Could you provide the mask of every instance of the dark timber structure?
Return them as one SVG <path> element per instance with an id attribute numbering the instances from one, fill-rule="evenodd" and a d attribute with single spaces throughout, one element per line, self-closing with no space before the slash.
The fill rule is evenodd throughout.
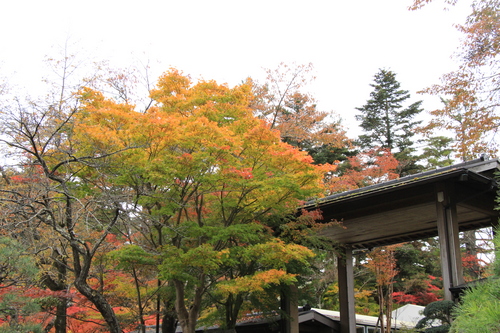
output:
<path id="1" fill-rule="evenodd" d="M 497 187 L 494 174 L 500 170 L 499 160 L 479 159 L 468 162 L 434 170 L 363 188 L 334 195 L 312 202 L 308 202 L 303 208 L 308 210 L 321 209 L 325 223 L 334 220 L 342 223 L 343 228 L 329 227 L 323 231 L 324 235 L 341 244 L 344 252 L 339 262 L 340 333 L 355 333 L 354 290 L 352 251 L 356 249 L 365 249 L 431 237 L 439 236 L 440 252 L 445 299 L 454 299 L 449 289 L 463 284 L 462 266 L 460 254 L 459 231 L 473 230 L 498 224 L 498 212 L 494 209 Z"/>

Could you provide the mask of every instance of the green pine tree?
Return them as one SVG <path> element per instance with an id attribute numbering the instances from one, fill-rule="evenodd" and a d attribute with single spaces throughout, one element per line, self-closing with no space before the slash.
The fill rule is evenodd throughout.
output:
<path id="1" fill-rule="evenodd" d="M 360 125 L 365 134 L 359 136 L 358 143 L 361 148 L 368 148 L 381 147 L 390 149 L 400 164 L 398 171 L 400 175 L 406 175 L 415 173 L 420 171 L 421 167 L 416 164 L 417 157 L 413 155 L 415 150 L 412 138 L 414 134 L 414 129 L 421 121 L 414 120 L 415 116 L 422 112 L 421 101 L 415 102 L 407 107 L 403 106 L 410 97 L 409 91 L 401 89 L 400 84 L 396 79 L 396 74 L 390 70 L 380 69 L 374 78 L 374 83 L 369 85 L 375 89 L 370 93 L 370 98 L 363 107 L 355 108 L 362 113 L 356 116 L 356 120 L 361 121 Z"/>
<path id="2" fill-rule="evenodd" d="M 428 170 L 434 169 L 440 167 L 451 166 L 455 162 L 452 158 L 453 148 L 450 147 L 453 141 L 453 138 L 442 136 L 434 136 L 436 137 L 431 137 L 425 140 L 426 145 L 423 149 L 423 153 L 420 157 L 420 159 L 426 162 L 425 169 Z"/>

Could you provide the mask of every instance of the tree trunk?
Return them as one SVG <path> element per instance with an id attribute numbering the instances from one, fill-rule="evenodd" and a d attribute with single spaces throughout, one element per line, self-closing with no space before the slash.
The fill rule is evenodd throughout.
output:
<path id="1" fill-rule="evenodd" d="M 185 298 L 185 287 L 184 282 L 177 280 L 173 281 L 176 293 L 176 297 L 175 306 L 180 326 L 181 325 L 183 333 L 195 333 L 197 320 L 201 307 L 202 296 L 204 290 L 203 286 L 199 286 L 195 287 L 193 299 L 191 300 L 191 304 L 188 310 L 186 307 Z M 205 279 L 205 275 L 203 273 L 199 279 L 201 284 Z"/>
<path id="2" fill-rule="evenodd" d="M 161 333 L 175 333 L 177 324 L 177 320 L 174 312 L 173 314 L 172 311 L 164 311 L 162 319 Z M 170 309 L 173 310 L 175 309 Z"/>
<path id="3" fill-rule="evenodd" d="M 57 271 L 56 278 L 54 278 L 48 273 L 43 275 L 40 283 L 52 291 L 64 291 L 68 289 L 68 286 L 66 282 L 67 278 L 67 263 L 65 258 L 58 249 L 54 249 L 51 255 L 51 266 Z M 56 307 L 56 311 L 55 318 L 50 329 L 55 328 L 55 333 L 67 333 L 67 304 L 68 302 L 66 298 L 59 298 Z"/>
<path id="4" fill-rule="evenodd" d="M 393 285 L 392 283 L 388 285 L 388 291 L 386 297 L 386 324 L 386 332 L 389 333 L 391 332 L 392 322 L 392 318 L 393 300 L 392 296 L 393 292 Z"/>
<path id="5" fill-rule="evenodd" d="M 65 333 L 67 332 L 66 327 L 67 329 L 67 303 L 68 303 L 66 299 L 59 299 L 56 308 L 56 318 L 54 322 L 55 332 L 56 333 Z"/>
<path id="6" fill-rule="evenodd" d="M 161 331 L 163 333 L 175 333 L 177 326 L 177 322 L 178 324 L 177 318 L 174 299 L 176 298 L 173 293 L 167 292 L 169 293 L 161 293 L 163 301 L 163 311 Z M 158 279 L 158 286 L 162 285 Z"/>
<path id="7" fill-rule="evenodd" d="M 384 312 L 384 306 L 385 308 L 384 300 L 385 300 L 382 286 L 379 285 L 377 288 L 378 289 L 379 301 L 379 319 L 381 327 L 381 332 L 385 332 Z"/>
<path id="8" fill-rule="evenodd" d="M 243 299 L 242 295 L 239 294 L 234 297 L 231 294 L 226 301 L 225 306 L 226 318 L 225 327 L 226 325 L 226 330 L 230 331 L 234 329 L 235 329 L 236 324 L 238 317 L 239 312 L 243 303 Z"/>
<path id="9" fill-rule="evenodd" d="M 74 284 L 77 290 L 93 304 L 99 312 L 107 324 L 109 333 L 122 333 L 119 323 L 112 308 L 105 298 L 104 295 L 97 290 L 90 287 L 87 282 L 87 278 L 88 278 L 93 255 L 86 249 L 81 248 L 77 241 L 73 240 L 70 245 L 72 249 L 73 255 L 74 270 L 75 278 Z M 80 255 L 82 255 L 83 261 L 83 265 L 81 264 Z"/>
<path id="10" fill-rule="evenodd" d="M 146 333 L 146 327 L 144 318 L 144 314 L 142 300 L 140 286 L 139 279 L 135 268 L 132 268 L 132 273 L 134 281 L 134 284 L 136 289 L 137 297 L 138 313 L 140 325 L 140 332 L 142 333 Z"/>
<path id="11" fill-rule="evenodd" d="M 75 286 L 79 292 L 89 300 L 95 306 L 102 316 L 106 322 L 108 326 L 108 332 L 113 333 L 122 333 L 119 323 L 113 310 L 107 301 L 102 294 L 93 289 L 84 281 L 80 278 L 75 279 Z"/>

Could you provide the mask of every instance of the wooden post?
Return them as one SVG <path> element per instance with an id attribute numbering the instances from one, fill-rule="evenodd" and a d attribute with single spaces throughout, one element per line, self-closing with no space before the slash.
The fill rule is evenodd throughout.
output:
<path id="1" fill-rule="evenodd" d="M 285 286 L 286 291 L 281 293 L 282 300 L 281 302 L 282 310 L 286 315 L 282 317 L 282 331 L 285 333 L 299 333 L 298 310 L 298 290 L 296 285 L 293 284 L 289 286 Z"/>
<path id="2" fill-rule="evenodd" d="M 338 258 L 338 278 L 339 292 L 340 314 L 340 333 L 356 333 L 355 303 L 354 292 L 354 279 L 353 266 L 352 249 L 349 247 L 345 247 L 344 256 Z"/>
<path id="3" fill-rule="evenodd" d="M 449 289 L 452 287 L 457 286 L 463 283 L 463 273 L 460 250 L 458 223 L 456 205 L 451 194 L 453 190 L 450 185 L 438 184 L 436 188 L 436 199 L 437 223 L 440 247 L 441 267 L 443 280 L 444 296 L 444 300 L 453 300 L 453 296 Z"/>

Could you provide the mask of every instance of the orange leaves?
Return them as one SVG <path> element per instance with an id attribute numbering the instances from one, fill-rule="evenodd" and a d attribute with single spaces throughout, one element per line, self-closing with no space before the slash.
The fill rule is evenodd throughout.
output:
<path id="1" fill-rule="evenodd" d="M 252 98 L 250 86 L 245 84 L 237 86 L 231 89 L 224 85 L 220 85 L 213 81 L 201 81 L 193 85 L 190 79 L 175 69 L 171 69 L 160 78 L 156 89 L 151 92 L 151 97 L 162 105 L 162 111 L 166 113 L 177 114 L 187 117 L 191 115 L 198 117 L 204 117 L 218 124 L 222 124 L 234 122 L 248 117 L 250 110 L 248 107 L 249 102 Z"/>
<path id="2" fill-rule="evenodd" d="M 371 185 L 398 178 L 399 177 L 396 171 L 399 163 L 390 152 L 388 149 L 374 149 L 361 153 L 353 157 L 348 157 L 350 168 L 344 172 L 344 174 L 339 177 L 334 177 L 328 181 L 328 185 L 333 193 L 347 191 Z"/>
<path id="3" fill-rule="evenodd" d="M 310 165 L 312 159 L 306 154 L 280 141 L 279 133 L 271 130 L 265 124 L 253 117 L 247 105 L 252 98 L 250 86 L 246 83 L 232 88 L 209 81 L 203 81 L 193 85 L 188 79 L 182 81 L 180 72 L 172 71 L 161 77 L 158 87 L 152 95 L 160 104 L 155 113 L 155 117 L 176 119 L 177 125 L 165 139 L 169 141 L 170 148 L 166 145 L 164 149 L 158 150 L 164 157 L 153 163 L 164 163 L 177 171 L 176 179 L 190 179 L 208 193 L 225 193 L 218 201 L 210 201 L 206 194 L 204 200 L 204 205 L 219 204 L 223 197 L 227 204 L 237 202 L 245 205 L 249 209 L 265 209 L 261 203 L 270 203 L 275 202 L 282 206 L 293 201 L 301 189 L 309 191 L 308 196 L 320 194 L 320 181 L 323 169 Z M 209 210 L 210 212 L 220 211 L 223 207 Z M 183 166 L 175 166 L 176 162 Z M 180 82 L 182 87 L 175 85 Z M 285 178 L 288 183 L 285 187 Z"/>
<path id="4" fill-rule="evenodd" d="M 249 168 L 237 169 L 233 167 L 232 167 L 225 171 L 229 174 L 233 174 L 244 179 L 253 179 L 252 168 Z"/>
<path id="5" fill-rule="evenodd" d="M 500 24 L 499 5 L 497 1 L 475 1 L 472 7 L 473 11 L 469 16 L 465 25 L 459 27 L 460 31 L 466 35 L 464 46 L 465 59 L 467 60 L 470 67 L 493 66 L 498 61 L 496 58 L 500 52 L 500 38 L 499 34 L 500 28 Z"/>
<path id="6" fill-rule="evenodd" d="M 81 112 L 77 113 L 74 131 L 75 137 L 81 146 L 79 148 L 83 151 L 96 151 L 102 153 L 107 153 L 126 148 L 132 144 L 131 133 L 136 126 L 136 120 L 135 113 L 132 106 L 124 104 L 119 104 L 107 99 L 99 92 L 94 91 L 88 88 L 84 88 L 80 93 L 80 99 L 82 103 Z"/>
<path id="7" fill-rule="evenodd" d="M 150 93 L 156 104 L 145 113 L 134 112 L 130 106 L 104 99 L 101 94 L 90 90 L 82 91 L 83 106 L 77 122 L 79 139 L 90 149 L 94 147 L 106 148 L 105 143 L 109 141 L 113 148 L 134 147 L 108 158 L 115 162 L 107 179 L 109 186 L 124 194 L 123 198 L 134 197 L 133 207 L 137 207 L 137 218 L 149 228 L 148 241 L 161 243 L 162 262 L 159 267 L 161 279 L 176 283 L 177 301 L 193 304 L 189 311 L 196 311 L 209 280 L 224 282 L 223 293 L 235 293 L 247 288 L 261 291 L 271 285 L 295 282 L 295 275 L 285 273 L 288 265 L 306 266 L 313 255 L 307 248 L 296 245 L 288 245 L 276 240 L 266 242 L 265 226 L 257 226 L 255 221 L 278 220 L 283 216 L 294 212 L 299 202 L 322 194 L 321 181 L 325 170 L 331 170 L 332 166 L 314 166 L 308 154 L 281 141 L 279 133 L 254 116 L 248 106 L 253 99 L 250 84 L 242 84 L 233 88 L 210 81 L 193 82 L 178 71 L 172 69 L 160 78 L 156 89 Z M 234 252 L 248 248 L 246 255 L 239 257 Z M 136 264 L 140 254 L 125 258 Z M 233 282 L 224 280 L 238 276 Z"/>
<path id="8" fill-rule="evenodd" d="M 150 94 L 158 102 L 158 106 L 150 108 L 146 114 L 133 112 L 130 106 L 115 103 L 106 99 L 99 93 L 86 88 L 80 93 L 83 105 L 77 128 L 77 132 L 81 141 L 90 149 L 102 149 L 136 147 L 133 153 L 128 153 L 123 157 L 128 165 L 150 173 L 149 180 L 165 184 L 186 186 L 185 179 L 206 184 L 211 192 L 218 188 L 230 186 L 228 180 L 221 182 L 219 173 L 236 175 L 243 180 L 265 182 L 271 173 L 274 179 L 285 176 L 292 182 L 298 182 L 298 188 L 308 186 L 310 191 L 316 186 L 316 190 L 307 196 L 319 194 L 321 173 L 325 171 L 325 167 L 315 167 L 310 165 L 312 160 L 309 155 L 281 142 L 277 132 L 271 130 L 253 116 L 248 106 L 249 102 L 252 98 L 251 88 L 247 83 L 230 89 L 225 85 L 219 85 L 213 81 L 202 81 L 196 84 L 176 70 L 172 69 L 160 78 L 157 89 Z M 284 192 L 288 201 L 291 197 L 288 192 Z M 172 182 L 176 178 L 178 182 Z"/>
<path id="9" fill-rule="evenodd" d="M 368 255 L 368 262 L 364 265 L 376 275 L 377 285 L 380 286 L 386 286 L 391 284 L 394 282 L 394 278 L 398 272 L 396 268 L 396 260 L 394 254 L 394 250 L 399 245 L 391 245 L 393 246 L 380 247 L 373 249 Z"/>
<path id="10" fill-rule="evenodd" d="M 314 100 L 310 96 L 297 92 L 293 92 L 285 102 L 285 110 L 277 114 L 275 128 L 280 131 L 281 136 L 284 141 L 295 145 L 301 148 L 311 146 L 319 146 L 327 144 L 337 147 L 345 146 L 347 140 L 345 132 L 337 121 L 334 121 L 328 113 L 317 110 Z"/>
<path id="11" fill-rule="evenodd" d="M 455 148 L 457 152 L 456 156 L 464 161 L 476 158 L 478 154 L 485 153 L 494 156 L 498 155 L 498 146 L 495 139 L 496 133 L 500 123 L 500 116 L 497 109 L 500 101 L 499 88 L 498 57 L 500 53 L 500 24 L 499 5 L 498 1 L 472 1 L 472 11 L 469 15 L 464 25 L 459 26 L 459 30 L 465 35 L 459 56 L 461 63 L 459 70 L 443 75 L 441 84 L 432 86 L 423 92 L 441 96 L 444 103 L 442 108 L 431 112 L 434 118 L 428 126 L 422 130 L 428 135 L 433 135 L 431 131 L 444 129 L 451 132 L 456 138 Z M 431 0 L 415 0 L 416 7 Z M 446 0 L 447 3 L 454 4 L 457 0 Z"/>
<path id="12" fill-rule="evenodd" d="M 421 129 L 426 135 L 430 135 L 436 130 L 444 130 L 449 131 L 454 134 L 455 140 L 453 146 L 456 152 L 455 156 L 465 161 L 476 158 L 479 154 L 486 153 L 494 156 L 497 154 L 498 146 L 492 138 L 495 134 L 500 122 L 500 116 L 494 107 L 487 107 L 479 97 L 477 88 L 470 85 L 474 84 L 472 78 L 465 77 L 460 73 L 452 73 L 445 76 L 444 77 L 447 82 L 445 86 L 435 86 L 425 91 L 434 94 L 446 94 L 450 96 L 450 99 L 443 99 L 443 108 L 429 112 L 434 117 L 427 126 Z"/>

